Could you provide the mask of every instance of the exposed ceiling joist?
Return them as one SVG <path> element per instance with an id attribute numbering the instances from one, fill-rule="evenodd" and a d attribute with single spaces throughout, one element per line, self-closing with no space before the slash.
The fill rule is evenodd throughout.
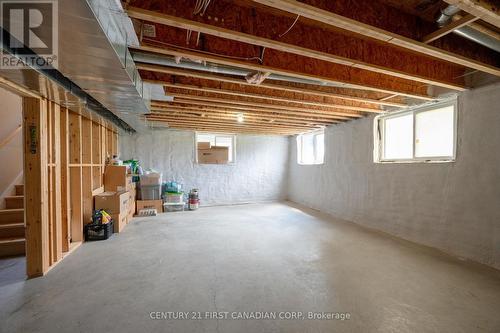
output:
<path id="1" fill-rule="evenodd" d="M 179 130 L 190 131 L 216 133 L 238 134 L 255 135 L 267 135 L 286 136 L 290 136 L 302 133 L 303 131 L 278 131 L 264 130 L 238 129 L 240 128 L 211 127 L 200 125 L 198 126 L 194 125 L 176 124 L 172 126 L 165 121 L 152 119 L 153 120 L 148 120 L 152 126 L 173 130 Z"/>
<path id="2" fill-rule="evenodd" d="M 253 126 L 238 125 L 236 124 L 219 124 L 212 122 L 188 121 L 177 120 L 151 116 L 145 116 L 145 119 L 167 123 L 172 128 L 189 128 L 195 130 L 201 130 L 205 129 L 213 131 L 220 131 L 224 130 L 231 131 L 236 133 L 253 132 L 271 134 L 269 133 L 291 134 L 295 134 L 309 131 L 315 129 L 314 127 L 294 128 L 279 128 L 275 127 Z"/>
<path id="3" fill-rule="evenodd" d="M 330 118 L 299 116 L 276 114 L 262 113 L 254 111 L 247 111 L 243 112 L 238 110 L 221 109 L 211 108 L 202 108 L 194 106 L 187 106 L 182 107 L 178 106 L 170 106 L 156 107 L 157 106 L 151 108 L 151 112 L 181 113 L 193 113 L 193 112 L 206 114 L 221 115 L 229 117 L 235 117 L 240 114 L 244 114 L 244 116 L 253 119 L 280 120 L 292 123 L 307 123 L 328 124 L 337 122 L 337 120 Z M 349 118 L 344 119 L 349 121 Z"/>
<path id="4" fill-rule="evenodd" d="M 475 21 L 479 18 L 469 14 L 439 29 L 434 32 L 427 35 L 421 41 L 427 44 L 448 34 L 459 28 L 467 25 Z"/>
<path id="5" fill-rule="evenodd" d="M 406 107 L 406 104 L 368 98 L 359 97 L 323 91 L 313 89 L 301 88 L 287 85 L 279 84 L 262 83 L 258 85 L 249 83 L 245 80 L 219 75 L 210 74 L 192 70 L 181 69 L 164 66 L 136 63 L 136 67 L 141 70 L 145 70 L 153 72 L 196 78 L 242 85 L 247 86 L 258 87 L 271 90 L 285 91 L 307 95 L 338 99 L 362 103 L 368 103 L 396 107 Z"/>
<path id="6" fill-rule="evenodd" d="M 255 2 L 302 16 L 315 21 L 321 22 L 328 25 L 346 30 L 371 38 L 429 56 L 498 76 L 500 76 L 500 68 L 435 47 L 370 25 L 331 12 L 305 3 L 293 0 L 252 0 Z M 488 17 L 499 26 L 496 17 L 481 10 L 477 6 L 472 6 L 473 0 L 445 0 L 449 3 L 463 4 L 467 4 L 468 12 L 481 18 Z M 476 12 L 480 10 L 481 14 Z M 476 8 L 473 11 L 472 7 Z"/>
<path id="7" fill-rule="evenodd" d="M 152 108 L 169 106 L 174 105 L 172 103 L 190 106 L 213 107 L 220 109 L 234 110 L 239 112 L 250 111 L 262 113 L 287 115 L 294 116 L 314 117 L 330 119 L 347 120 L 364 117 L 360 114 L 353 114 L 348 117 L 344 115 L 339 115 L 328 113 L 319 113 L 299 111 L 282 110 L 248 106 L 247 105 L 235 104 L 230 103 L 229 101 L 225 103 L 205 101 L 206 100 L 198 100 L 184 99 L 176 99 L 175 102 L 152 102 L 151 104 Z"/>
<path id="8" fill-rule="evenodd" d="M 195 100 L 209 102 L 215 102 L 223 104 L 229 104 L 245 106 L 256 107 L 261 107 L 269 109 L 283 111 L 287 111 L 304 112 L 314 114 L 324 114 L 345 116 L 349 116 L 353 114 L 346 111 L 332 110 L 315 109 L 296 107 L 279 105 L 275 105 L 264 103 L 253 102 L 247 101 L 220 98 L 208 96 L 196 95 L 185 94 L 179 93 L 169 93 L 169 95 L 174 97 L 175 102 L 177 98 L 185 100 Z"/>
<path id="9" fill-rule="evenodd" d="M 455 5 L 464 11 L 469 13 L 499 28 L 500 28 L 500 6 L 498 1 L 484 0 L 443 0 L 451 5 Z"/>
<path id="10" fill-rule="evenodd" d="M 279 102 L 292 103 L 322 107 L 326 109 L 331 109 L 331 108 L 348 110 L 353 111 L 365 112 L 374 113 L 381 113 L 382 110 L 373 108 L 369 108 L 326 103 L 314 102 L 296 99 L 290 99 L 273 96 L 252 94 L 239 91 L 235 91 L 202 87 L 187 85 L 166 83 L 162 83 L 164 87 L 185 89 L 187 90 L 221 94 L 233 96 L 237 96 L 244 97 L 267 100 L 275 101 Z"/>
<path id="11" fill-rule="evenodd" d="M 364 86 L 350 82 L 344 82 L 335 80 L 329 77 L 321 76 L 308 73 L 306 69 L 285 69 L 285 65 L 292 66 L 294 64 L 283 64 L 284 68 L 277 68 L 260 65 L 243 61 L 205 53 L 199 51 L 170 47 L 159 47 L 147 45 L 142 45 L 139 47 L 131 47 L 131 49 L 158 54 L 165 54 L 171 56 L 185 57 L 191 59 L 211 62 L 223 65 L 245 68 L 253 71 L 270 72 L 283 75 L 311 80 L 327 82 L 343 88 L 347 88 L 373 91 L 388 94 L 395 94 L 412 98 L 424 100 L 434 100 L 435 98 L 431 96 L 416 92 L 410 92 L 409 89 L 404 91 L 398 90 L 399 91 L 369 86 Z"/>
<path id="12" fill-rule="evenodd" d="M 174 121 L 200 123 L 200 122 L 209 122 L 215 124 L 221 124 L 236 125 L 236 118 L 230 119 L 231 118 L 213 116 L 207 115 L 202 116 L 200 115 L 179 115 L 160 113 L 151 113 L 146 115 L 149 118 L 168 119 Z M 244 123 L 239 125 L 248 127 L 271 128 L 303 129 L 314 128 L 320 128 L 323 126 L 316 124 L 311 123 L 295 124 L 285 123 L 277 121 L 273 122 L 252 119 L 250 118 L 245 118 Z"/>
<path id="13" fill-rule="evenodd" d="M 400 78 L 460 91 L 466 90 L 464 86 L 459 84 L 433 79 L 418 75 L 399 71 L 389 66 L 385 67 L 343 57 L 292 44 L 286 43 L 220 27 L 165 14 L 134 7 L 129 7 L 127 11 L 130 17 L 165 25 L 186 29 L 192 31 L 196 31 L 223 38 L 236 41 L 268 48 L 289 53 L 351 67 Z"/>

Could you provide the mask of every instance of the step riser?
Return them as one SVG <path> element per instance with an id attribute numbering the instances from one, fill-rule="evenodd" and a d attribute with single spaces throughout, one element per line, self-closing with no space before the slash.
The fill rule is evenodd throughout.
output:
<path id="1" fill-rule="evenodd" d="M 5 224 L 9 224 L 13 223 L 24 222 L 24 211 L 9 212 L 1 211 L 0 212 L 0 225 Z"/>
<path id="2" fill-rule="evenodd" d="M 5 198 L 5 204 L 7 209 L 13 209 L 24 208 L 24 198 L 22 197 L 20 198 Z"/>
<path id="3" fill-rule="evenodd" d="M 25 229 L 24 225 L 20 226 L 14 226 L 6 228 L 0 228 L 0 239 L 3 238 L 20 238 L 25 237 Z"/>
<path id="4" fill-rule="evenodd" d="M 24 195 L 24 185 L 15 185 L 15 191 L 16 195 L 20 195 L 20 196 Z"/>
<path id="5" fill-rule="evenodd" d="M 20 242 L 16 242 L 5 244 L 0 244 L 0 257 L 6 257 L 20 255 L 24 255 L 25 253 L 25 242 L 23 241 L 18 241 Z"/>

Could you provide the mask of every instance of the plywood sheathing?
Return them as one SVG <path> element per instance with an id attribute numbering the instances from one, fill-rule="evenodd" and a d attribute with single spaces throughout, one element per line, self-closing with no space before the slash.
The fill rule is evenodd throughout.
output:
<path id="1" fill-rule="evenodd" d="M 394 46 L 388 46 L 376 41 L 365 39 L 341 29 L 319 27 L 304 19 L 300 19 L 289 33 L 280 38 L 279 35 L 288 29 L 295 19 L 285 15 L 276 15 L 265 10 L 235 6 L 234 2 L 220 1 L 210 7 L 206 15 L 193 17 L 191 6 L 185 5 L 180 6 L 166 2 L 159 4 L 157 3 L 149 8 L 150 4 L 133 1 L 132 4 L 163 13 L 182 17 L 224 28 L 251 34 L 328 53 L 339 56 L 380 66 L 390 67 L 405 72 L 432 78 L 456 84 L 463 84 L 462 76 L 464 71 L 464 67 L 454 65 L 425 56 L 411 53 Z M 158 36 L 157 40 L 171 41 L 172 37 L 167 30 L 163 32 L 164 26 L 156 25 Z M 246 57 L 260 57 L 261 47 L 248 47 L 246 53 L 237 55 Z M 205 47 L 213 43 L 218 43 L 218 39 L 213 37 L 202 34 L 203 39 L 200 44 Z M 291 59 L 287 56 L 281 55 L 279 51 L 272 50 L 273 55 L 280 61 Z M 187 35 L 183 34 L 179 42 L 185 44 Z M 230 46 L 230 50 L 235 52 L 238 46 Z M 364 74 L 364 70 L 360 72 L 354 71 L 353 75 Z M 190 44 L 198 37 L 195 33 L 191 36 L 194 40 Z M 339 64 L 334 68 L 340 70 Z M 301 62 L 300 58 L 293 60 Z M 275 64 L 271 60 L 268 64 Z M 322 63 L 314 63 L 315 66 Z M 377 74 L 371 71 L 371 75 Z M 222 45 L 223 49 L 228 47 Z"/>

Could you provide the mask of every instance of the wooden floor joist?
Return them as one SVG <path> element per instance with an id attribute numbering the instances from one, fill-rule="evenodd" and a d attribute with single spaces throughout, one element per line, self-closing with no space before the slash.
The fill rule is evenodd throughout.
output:
<path id="1" fill-rule="evenodd" d="M 258 87 L 272 90 L 292 92 L 307 95 L 346 100 L 355 102 L 366 103 L 396 107 L 406 107 L 407 105 L 402 103 L 388 102 L 381 100 L 359 97 L 328 92 L 317 90 L 284 85 L 280 84 L 272 84 L 267 81 L 258 85 Z M 192 70 L 140 63 L 136 63 L 136 67 L 141 70 L 145 70 L 153 72 L 163 73 L 188 77 L 231 83 L 254 87 L 257 85 L 249 83 L 245 80 L 219 75 Z M 159 84 L 164 83 L 156 81 Z"/>
<path id="2" fill-rule="evenodd" d="M 187 123 L 196 125 L 203 124 L 208 124 L 226 126 L 234 126 L 243 128 L 266 129 L 281 129 L 294 130 L 298 129 L 305 130 L 321 127 L 317 125 L 306 125 L 308 124 L 300 125 L 294 125 L 275 123 L 270 123 L 246 121 L 240 124 L 235 120 L 210 118 L 198 116 L 199 117 L 189 116 L 190 117 L 175 115 L 153 114 L 148 114 L 144 116 L 148 119 L 158 119 L 180 123 Z"/>
<path id="3" fill-rule="evenodd" d="M 167 111 L 163 110 L 151 110 L 150 115 L 182 116 L 195 118 L 196 117 L 202 117 L 208 119 L 222 119 L 226 120 L 237 121 L 237 117 L 241 115 L 244 117 L 246 123 L 279 124 L 295 126 L 293 125 L 324 125 L 339 122 L 333 120 L 329 121 L 323 120 L 301 120 L 273 117 L 263 117 L 248 113 L 224 113 L 208 111 L 180 110 L 171 110 Z"/>
<path id="4" fill-rule="evenodd" d="M 378 113 L 382 112 L 382 110 L 375 108 L 368 108 L 335 104 L 324 103 L 307 101 L 296 99 L 290 99 L 273 96 L 265 95 L 260 95 L 241 92 L 221 89 L 216 89 L 204 87 L 190 86 L 179 84 L 162 83 L 164 87 L 177 88 L 195 91 L 199 91 L 213 93 L 235 96 L 247 97 L 252 98 L 268 100 L 288 103 L 292 103 L 301 104 L 305 106 L 308 105 L 317 106 L 327 108 L 343 109 L 346 110 L 363 112 Z M 168 88 L 167 91 L 168 94 Z"/>
<path id="5" fill-rule="evenodd" d="M 344 119 L 344 120 L 364 117 L 360 114 L 339 115 L 327 113 L 323 113 L 321 114 L 312 112 L 296 111 L 273 109 L 266 108 L 260 107 L 254 107 L 245 105 L 237 104 L 214 102 L 178 98 L 173 102 L 158 102 L 156 101 L 151 104 L 153 108 L 156 107 L 168 106 L 172 103 L 193 106 L 213 107 L 218 108 L 242 111 L 253 111 L 257 112 L 275 114 L 292 115 L 310 117 L 320 117 L 334 119 Z"/>
<path id="6" fill-rule="evenodd" d="M 248 110 L 244 110 L 246 111 L 219 108 L 188 106 L 178 106 L 173 105 L 169 106 L 164 106 L 160 107 L 156 106 L 151 107 L 151 112 L 185 112 L 187 113 L 192 112 L 231 115 L 235 116 L 239 114 L 243 114 L 250 117 L 255 118 L 272 120 L 281 119 L 291 122 L 307 122 L 330 123 L 340 120 L 350 120 L 351 118 L 344 117 L 334 118 L 327 118 L 319 116 L 311 117 L 309 116 L 293 115 L 287 113 L 283 114 L 271 113 L 266 113 Z"/>
<path id="7" fill-rule="evenodd" d="M 388 67 L 384 67 L 327 53 L 299 46 L 265 38 L 237 31 L 226 29 L 212 25 L 186 19 L 140 8 L 134 7 L 128 7 L 127 12 L 130 17 L 156 23 L 203 33 L 227 39 L 272 49 L 298 55 L 321 60 L 354 68 L 358 68 L 377 73 L 437 86 L 459 91 L 464 91 L 465 87 L 461 85 L 407 73 Z"/>
<path id="8" fill-rule="evenodd" d="M 185 99 L 220 103 L 223 104 L 229 104 L 242 105 L 256 107 L 263 107 L 269 109 L 292 111 L 303 112 L 307 112 L 317 114 L 325 114 L 345 116 L 349 116 L 351 113 L 336 109 L 329 110 L 319 109 L 312 109 L 272 104 L 261 103 L 257 102 L 243 101 L 235 99 L 228 99 L 198 95 L 193 95 L 177 93 L 173 93 L 169 92 L 168 95 L 174 97 L 174 101 L 176 101 L 176 98 L 187 100 Z M 374 112 L 375 113 L 381 113 L 384 111 Z"/>
<path id="9" fill-rule="evenodd" d="M 233 126 L 224 126 L 215 124 L 191 124 L 181 123 L 169 121 L 158 119 L 147 119 L 154 123 L 161 123 L 167 125 L 168 128 L 189 130 L 196 131 L 205 131 L 221 133 L 241 133 L 245 134 L 284 135 L 291 135 L 303 133 L 310 130 L 292 130 L 278 129 L 248 128 Z"/>
<path id="10" fill-rule="evenodd" d="M 204 61 L 224 65 L 243 68 L 253 71 L 268 72 L 299 78 L 321 82 L 325 82 L 336 85 L 342 88 L 346 88 L 371 91 L 389 94 L 395 94 L 406 97 L 430 101 L 435 99 L 434 97 L 419 93 L 403 90 L 394 90 L 365 85 L 356 84 L 349 82 L 336 80 L 328 77 L 310 74 L 305 70 L 300 71 L 266 66 L 216 55 L 204 53 L 199 51 L 163 46 L 161 47 L 144 44 L 138 47 L 130 47 L 131 49 L 148 53 L 168 55 L 171 56 L 185 57 L 189 59 Z"/>
<path id="11" fill-rule="evenodd" d="M 448 24 L 440 29 L 439 29 L 434 32 L 429 34 L 422 39 L 422 43 L 423 42 L 427 44 L 450 33 L 459 28 L 468 25 L 473 22 L 479 19 L 479 18 L 469 14 L 462 17 L 462 18 L 458 20 Z"/>
<path id="12" fill-rule="evenodd" d="M 435 47 L 370 25 L 363 23 L 305 3 L 293 0 L 252 0 L 252 1 L 294 14 L 335 27 L 349 31 L 387 43 L 429 56 L 498 76 L 500 76 L 500 68 Z M 461 6 L 472 15 L 482 18 L 486 18 L 490 19 L 490 23 L 499 25 L 498 15 L 494 14 L 490 11 L 484 11 L 480 6 L 476 6 L 472 0 L 445 0 L 449 3 Z M 484 3 L 487 0 L 476 0 Z"/>
<path id="13" fill-rule="evenodd" d="M 484 0 L 443 0 L 449 4 L 458 6 L 462 10 L 475 16 L 499 28 L 500 28 L 500 5 L 498 1 Z"/>

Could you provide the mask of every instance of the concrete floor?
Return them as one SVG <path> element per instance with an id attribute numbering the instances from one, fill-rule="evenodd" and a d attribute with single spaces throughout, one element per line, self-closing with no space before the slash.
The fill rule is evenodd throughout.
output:
<path id="1" fill-rule="evenodd" d="M 224 207 L 203 208 L 195 212 L 171 213 L 152 218 L 137 218 L 120 234 L 107 241 L 85 243 L 44 277 L 26 281 L 21 278 L 24 267 L 23 259 L 4 260 L 0 264 L 0 332 L 152 332 L 442 332 L 500 332 L 500 272 L 477 264 L 461 261 L 431 250 L 291 205 L 275 203 Z M 230 319 L 244 312 L 281 316 L 312 312 L 350 314 L 350 320 L 244 320 Z M 166 312 L 201 312 L 201 318 L 206 318 L 205 312 L 228 312 L 228 319 L 177 320 L 152 320 L 150 312 Z"/>

